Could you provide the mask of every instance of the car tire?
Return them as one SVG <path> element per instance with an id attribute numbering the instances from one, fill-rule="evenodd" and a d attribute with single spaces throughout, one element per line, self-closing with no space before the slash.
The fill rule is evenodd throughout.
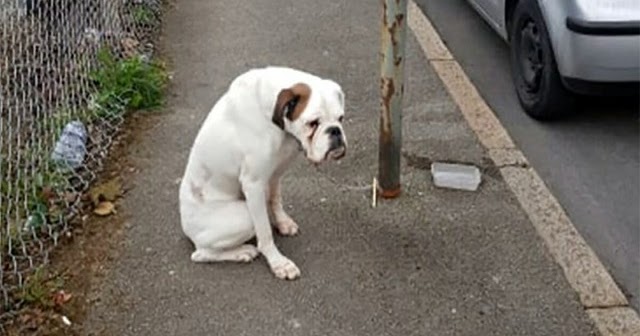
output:
<path id="1" fill-rule="evenodd" d="M 573 94 L 565 88 L 558 70 L 548 32 L 536 0 L 521 0 L 514 10 L 509 31 L 510 41 L 510 60 L 513 80 L 519 101 L 526 113 L 531 117 L 538 120 L 545 120 L 554 119 L 565 115 L 574 109 L 575 99 Z"/>

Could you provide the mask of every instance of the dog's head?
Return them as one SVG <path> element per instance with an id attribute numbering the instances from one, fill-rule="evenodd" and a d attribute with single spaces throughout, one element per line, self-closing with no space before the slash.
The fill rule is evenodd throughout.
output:
<path id="1" fill-rule="evenodd" d="M 346 154 L 347 141 L 342 124 L 344 116 L 344 94 L 339 84 L 327 79 L 323 79 L 310 85 L 302 82 L 281 90 L 277 97 L 272 120 L 276 125 L 297 139 L 309 160 L 315 163 L 320 163 L 327 160 L 338 160 Z"/>

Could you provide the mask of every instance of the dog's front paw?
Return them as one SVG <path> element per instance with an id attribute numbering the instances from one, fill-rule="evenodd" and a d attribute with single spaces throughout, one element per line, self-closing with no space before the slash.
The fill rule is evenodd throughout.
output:
<path id="1" fill-rule="evenodd" d="M 272 271 L 277 278 L 285 280 L 293 280 L 299 277 L 301 273 L 298 267 L 290 259 L 284 258 L 270 267 Z"/>
<path id="2" fill-rule="evenodd" d="M 294 220 L 287 216 L 288 217 L 282 218 L 280 218 L 276 220 L 276 225 L 275 225 L 279 233 L 284 236 L 293 236 L 298 234 L 299 228 L 297 224 Z"/>

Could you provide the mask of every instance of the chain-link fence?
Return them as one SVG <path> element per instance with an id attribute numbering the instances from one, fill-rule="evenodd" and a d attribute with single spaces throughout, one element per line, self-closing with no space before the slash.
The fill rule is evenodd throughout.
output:
<path id="1" fill-rule="evenodd" d="M 110 93 L 98 90 L 94 74 L 103 65 L 101 55 L 105 50 L 117 60 L 138 55 L 143 61 L 149 58 L 153 48 L 151 41 L 159 22 L 162 0 L 0 0 L 0 305 L 0 318 L 21 306 L 20 298 L 14 294 L 23 286 L 28 275 L 46 262 L 48 254 L 62 235 L 67 233 L 81 210 L 81 195 L 89 187 L 100 167 L 112 140 L 123 120 L 123 113 L 112 113 L 113 106 L 103 104 Z"/>

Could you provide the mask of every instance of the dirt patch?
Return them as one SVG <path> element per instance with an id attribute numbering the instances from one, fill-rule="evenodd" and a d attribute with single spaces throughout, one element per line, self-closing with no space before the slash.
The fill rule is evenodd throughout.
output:
<path id="1" fill-rule="evenodd" d="M 44 336 L 73 336 L 82 334 L 82 326 L 88 308 L 94 300 L 93 289 L 108 273 L 113 262 L 118 256 L 119 246 L 126 224 L 126 215 L 116 213 L 106 217 L 100 217 L 92 214 L 90 197 L 87 193 L 83 215 L 73 225 L 71 230 L 61 241 L 52 254 L 50 262 L 38 275 L 38 295 L 31 304 L 16 313 L 12 319 L 4 325 L 7 336 L 25 335 Z M 123 126 L 123 130 L 114 142 L 105 163 L 104 169 L 95 181 L 95 185 L 110 181 L 117 177 L 122 181 L 123 197 L 132 186 L 129 181 L 138 170 L 129 161 L 127 155 L 127 147 L 135 144 L 147 130 L 155 124 L 157 118 L 141 113 L 135 113 L 128 117 Z M 122 197 L 115 203 L 117 209 Z"/>

